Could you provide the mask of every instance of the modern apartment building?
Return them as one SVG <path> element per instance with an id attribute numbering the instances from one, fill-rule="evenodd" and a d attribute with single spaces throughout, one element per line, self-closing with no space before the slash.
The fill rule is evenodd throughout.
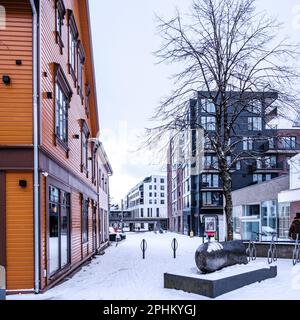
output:
<path id="1" fill-rule="evenodd" d="M 220 239 L 224 238 L 223 192 L 216 154 L 211 145 L 210 137 L 215 134 L 215 106 L 210 102 L 208 92 L 198 92 L 198 98 L 189 101 L 189 114 L 187 118 L 187 130 L 177 133 L 170 141 L 168 153 L 168 213 L 170 229 L 177 232 L 188 234 L 192 231 L 197 235 L 203 235 L 204 229 L 204 218 L 214 217 L 217 225 L 216 235 Z M 287 161 L 300 150 L 300 128 L 279 129 L 271 123 L 277 115 L 275 104 L 277 93 L 270 92 L 268 93 L 247 93 L 244 99 L 249 101 L 249 106 L 239 114 L 230 139 L 230 144 L 235 144 L 235 155 L 227 154 L 229 164 L 237 154 L 257 153 L 257 159 L 253 158 L 239 161 L 230 168 L 232 183 L 232 190 L 236 190 L 246 186 L 270 180 L 288 172 Z M 201 149 L 200 156 L 196 159 L 201 162 L 198 171 L 193 170 L 192 162 L 185 155 L 187 153 L 193 156 L 199 147 Z M 199 139 L 199 130 L 195 129 L 200 127 L 203 133 Z M 178 160 L 178 150 L 183 156 Z"/>
<path id="2" fill-rule="evenodd" d="M 148 231 L 155 230 L 160 227 L 166 229 L 167 227 L 167 176 L 153 175 L 148 177 L 147 177 L 129 191 L 124 202 L 127 205 L 124 209 L 132 213 L 132 218 L 136 221 L 133 226 L 134 230 L 143 230 Z"/>
<path id="3" fill-rule="evenodd" d="M 90 24 L 88 0 L 47 0 L 43 1 L 25 0 L 1 0 L 0 4 L 5 10 L 6 24 L 0 31 L 0 229 L 0 265 L 6 268 L 6 288 L 8 292 L 41 292 L 53 286 L 89 259 L 107 243 L 108 236 L 107 227 L 109 180 L 112 170 L 99 139 L 99 121 Z"/>

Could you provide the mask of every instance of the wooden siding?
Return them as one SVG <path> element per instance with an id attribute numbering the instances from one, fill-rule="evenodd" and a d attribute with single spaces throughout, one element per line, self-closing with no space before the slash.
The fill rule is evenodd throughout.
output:
<path id="1" fill-rule="evenodd" d="M 63 54 L 60 54 L 60 49 L 55 40 L 55 1 L 41 1 L 41 73 L 47 72 L 47 77 L 42 76 L 41 80 L 42 100 L 42 143 L 43 147 L 71 170 L 76 175 L 90 185 L 90 187 L 96 190 L 92 183 L 91 161 L 89 161 L 89 177 L 87 178 L 85 174 L 81 172 L 81 139 L 74 139 L 73 135 L 78 133 L 81 138 L 81 132 L 80 119 L 84 119 L 87 123 L 92 134 L 91 118 L 87 118 L 84 105 L 82 104 L 81 99 L 74 85 L 73 79 L 68 70 L 68 27 L 66 14 L 64 21 L 62 41 L 64 45 Z M 68 136 L 69 158 L 67 158 L 65 150 L 59 145 L 55 146 L 55 99 L 48 99 L 44 96 L 46 92 L 53 92 L 54 97 L 53 63 L 58 63 L 62 68 L 73 91 L 73 94 L 68 112 Z M 80 23 L 80 18 L 78 4 L 78 0 L 65 0 L 64 3 L 67 9 L 72 9 L 74 14 L 79 32 L 79 39 L 81 40 L 82 29 Z M 88 61 L 85 62 L 83 76 L 83 84 L 91 82 L 85 75 Z M 90 144 L 89 153 L 90 157 L 92 152 Z"/>
<path id="2" fill-rule="evenodd" d="M 71 199 L 71 220 L 72 224 L 71 233 L 71 264 L 75 264 L 81 261 L 82 259 L 82 247 L 81 242 L 82 244 L 81 220 L 81 214 L 82 216 L 81 207 L 81 197 L 79 193 L 77 192 L 72 192 Z"/>
<path id="3" fill-rule="evenodd" d="M 97 192 L 97 187 L 92 184 L 92 173 L 91 160 L 88 164 L 89 173 L 88 178 L 81 170 L 81 139 L 74 139 L 73 135 L 78 133 L 81 138 L 81 132 L 80 119 L 84 119 L 87 123 L 92 136 L 95 135 L 95 117 L 95 111 L 91 112 L 91 116 L 87 118 L 84 105 L 74 85 L 74 81 L 68 70 L 68 30 L 67 13 L 64 19 L 62 38 L 64 46 L 61 55 L 59 46 L 56 42 L 55 29 L 55 0 L 41 1 L 41 71 L 42 113 L 41 117 L 42 125 L 42 144 L 43 148 L 80 179 L 86 183 L 90 188 Z M 68 112 L 68 137 L 69 157 L 67 157 L 66 152 L 59 144 L 55 145 L 55 99 L 53 66 L 54 62 L 60 65 L 73 92 L 73 94 Z M 71 197 L 71 220 L 72 224 L 71 233 L 71 264 L 73 265 L 79 262 L 90 254 L 93 248 L 92 243 L 92 208 L 89 209 L 89 242 L 82 245 L 81 223 L 82 215 L 80 192 L 82 190 L 73 190 Z M 91 71 L 92 69 L 90 55 L 90 41 L 86 28 L 82 21 L 86 20 L 83 13 L 85 10 L 85 1 L 69 0 L 64 0 L 65 7 L 72 10 L 75 18 L 79 33 L 79 39 L 83 44 L 86 56 L 83 74 L 83 95 L 85 95 L 85 83 L 91 84 L 91 92 L 90 107 L 93 107 L 93 95 L 96 90 L 92 87 L 93 83 Z M 53 99 L 47 99 L 45 93 L 48 92 L 53 92 Z M 89 158 L 92 153 L 92 147 L 90 143 L 89 148 Z M 46 71 L 47 76 L 43 76 Z"/>
<path id="4" fill-rule="evenodd" d="M 34 247 L 33 243 L 34 239 L 33 218 L 33 181 L 32 173 L 15 173 L 11 172 L 6 174 L 6 224 L 7 236 L 6 240 L 7 256 L 7 289 L 10 290 L 32 289 L 34 281 Z M 19 180 L 27 180 L 27 188 L 21 188 L 19 185 Z"/>
<path id="5" fill-rule="evenodd" d="M 19 0 L 1 0 L 0 4 L 4 6 L 6 10 L 6 30 L 0 30 L 0 72 L 1 76 L 0 83 L 0 144 L 5 145 L 13 145 L 32 144 L 32 15 L 29 1 Z M 11 84 L 7 86 L 2 82 L 2 75 L 9 75 L 11 79 Z M 22 60 L 22 65 L 16 66 L 16 59 Z"/>

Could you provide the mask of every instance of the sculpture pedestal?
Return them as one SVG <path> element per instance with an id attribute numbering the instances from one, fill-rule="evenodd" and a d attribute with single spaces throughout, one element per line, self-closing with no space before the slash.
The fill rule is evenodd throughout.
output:
<path id="1" fill-rule="evenodd" d="M 164 273 L 164 288 L 175 289 L 182 290 L 186 292 L 202 295 L 213 298 L 253 283 L 276 277 L 277 275 L 277 266 L 261 267 L 251 271 L 245 266 L 240 266 L 239 273 L 232 275 L 223 268 L 224 272 L 218 272 L 218 274 L 214 274 L 204 275 L 195 273 L 195 276 L 180 274 L 176 274 Z"/>

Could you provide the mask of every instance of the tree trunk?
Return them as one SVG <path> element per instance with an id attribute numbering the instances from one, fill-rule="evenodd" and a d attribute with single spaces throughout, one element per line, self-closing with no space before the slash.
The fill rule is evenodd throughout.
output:
<path id="1" fill-rule="evenodd" d="M 221 177 L 223 184 L 223 190 L 225 201 L 225 209 L 227 237 L 226 239 L 227 241 L 232 240 L 233 240 L 233 206 L 232 201 L 231 184 L 231 180 L 230 173 L 227 171 L 223 172 L 222 171 Z"/>

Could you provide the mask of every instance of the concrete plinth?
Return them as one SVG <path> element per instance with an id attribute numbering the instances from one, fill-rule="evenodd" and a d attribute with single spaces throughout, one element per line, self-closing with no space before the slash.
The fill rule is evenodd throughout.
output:
<path id="1" fill-rule="evenodd" d="M 253 283 L 262 281 L 267 279 L 277 277 L 277 267 L 272 265 L 269 269 L 268 267 L 242 273 L 227 277 L 216 279 L 205 279 L 205 276 L 201 277 L 193 277 L 189 276 L 166 273 L 164 275 L 164 288 L 175 289 L 182 290 L 186 292 L 202 295 L 213 298 L 245 286 Z"/>

